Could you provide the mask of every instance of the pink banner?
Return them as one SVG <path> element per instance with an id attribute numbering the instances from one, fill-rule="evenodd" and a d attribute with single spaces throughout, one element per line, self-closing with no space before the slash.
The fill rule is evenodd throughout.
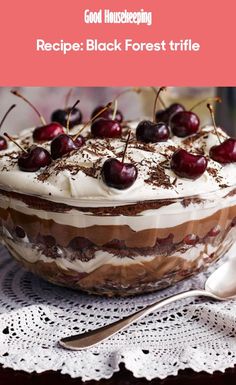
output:
<path id="1" fill-rule="evenodd" d="M 1 11 L 0 36 L 1 56 L 0 86 L 23 85 L 61 86 L 66 85 L 95 86 L 104 85 L 108 86 L 141 85 L 236 85 L 235 32 L 234 32 L 236 9 L 235 0 L 228 0 L 224 2 L 212 0 L 149 0 L 123 1 L 106 0 L 86 1 L 70 0 L 66 2 L 42 0 L 40 2 L 21 0 L 2 4 Z"/>

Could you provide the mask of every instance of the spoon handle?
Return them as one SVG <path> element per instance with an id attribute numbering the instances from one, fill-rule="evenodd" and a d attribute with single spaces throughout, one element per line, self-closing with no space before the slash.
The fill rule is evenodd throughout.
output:
<path id="1" fill-rule="evenodd" d="M 91 347 L 109 338 L 118 332 L 125 329 L 131 324 L 138 321 L 145 316 L 159 309 L 164 306 L 169 304 L 175 301 L 194 296 L 202 296 L 211 297 L 217 299 L 213 294 L 205 290 L 192 290 L 177 294 L 154 303 L 145 307 L 145 308 L 138 311 L 115 322 L 99 328 L 86 332 L 72 336 L 64 338 L 59 341 L 60 345 L 67 349 L 74 350 L 79 350 Z"/>

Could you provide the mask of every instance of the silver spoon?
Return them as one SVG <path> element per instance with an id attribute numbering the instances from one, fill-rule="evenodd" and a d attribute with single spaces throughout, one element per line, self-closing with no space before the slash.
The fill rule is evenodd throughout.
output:
<path id="1" fill-rule="evenodd" d="M 236 258 L 231 258 L 210 275 L 205 284 L 205 290 L 192 290 L 180 293 L 164 299 L 147 306 L 143 309 L 138 311 L 115 322 L 88 332 L 67 337 L 60 340 L 59 343 L 62 347 L 72 350 L 79 350 L 91 347 L 109 338 L 118 332 L 123 330 L 133 323 L 136 322 L 145 316 L 175 301 L 190 297 L 199 296 L 209 297 L 221 301 L 228 300 L 236 297 L 236 279 L 235 275 L 236 267 Z"/>

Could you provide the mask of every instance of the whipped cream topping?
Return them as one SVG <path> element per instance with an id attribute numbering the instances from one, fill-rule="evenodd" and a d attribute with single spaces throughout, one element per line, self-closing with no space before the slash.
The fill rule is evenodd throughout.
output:
<path id="1" fill-rule="evenodd" d="M 36 172 L 24 172 L 18 169 L 17 159 L 21 150 L 13 143 L 9 143 L 8 149 L 0 152 L 0 188 L 30 195 L 34 195 L 50 200 L 76 206 L 88 206 L 88 207 L 121 205 L 141 201 L 185 197 L 191 195 L 201 195 L 215 191 L 219 194 L 224 188 L 236 185 L 236 168 L 235 164 L 222 165 L 209 158 L 209 151 L 212 146 L 220 144 L 212 126 L 207 126 L 203 128 L 195 135 L 185 138 L 180 138 L 173 136 L 166 142 L 151 144 L 139 143 L 135 137 L 135 129 L 138 123 L 134 122 L 128 124 L 132 131 L 131 138 L 126 156 L 126 162 L 134 163 L 138 170 L 138 178 L 130 188 L 125 190 L 119 190 L 106 186 L 100 176 L 101 167 L 107 158 L 114 157 L 121 160 L 125 144 L 127 131 L 125 127 L 123 137 L 118 139 L 106 139 L 90 138 L 89 129 L 82 134 L 87 138 L 84 146 L 77 150 L 65 155 L 60 159 L 53 161 L 51 165 Z M 196 180 L 185 179 L 176 176 L 169 166 L 171 155 L 179 148 L 183 148 L 192 153 L 203 153 L 208 159 L 208 168 L 201 177 Z M 33 144 L 32 134 L 33 128 L 22 131 L 16 138 L 17 142 L 26 148 Z M 224 131 L 218 128 L 219 137 L 223 140 L 228 137 Z M 50 151 L 50 141 L 40 145 Z M 77 127 L 70 133 L 76 133 L 81 127 Z"/>

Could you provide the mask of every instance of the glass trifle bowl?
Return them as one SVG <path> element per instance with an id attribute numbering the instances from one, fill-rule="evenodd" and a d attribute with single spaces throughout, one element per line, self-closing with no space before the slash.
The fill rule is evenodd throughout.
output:
<path id="1" fill-rule="evenodd" d="M 0 200 L 1 238 L 11 255 L 32 272 L 53 283 L 92 293 L 110 296 L 117 295 L 124 296 L 144 293 L 164 288 L 207 268 L 210 264 L 226 253 L 234 242 L 236 233 L 236 164 L 221 165 L 209 158 L 207 170 L 196 180 L 187 179 L 177 176 L 169 166 L 172 154 L 180 147 L 196 152 L 203 151 L 207 155 L 211 146 L 215 144 L 217 139 L 213 127 L 202 128 L 200 133 L 187 138 L 172 137 L 163 143 L 148 144 L 137 141 L 133 130 L 126 155 L 127 161 L 137 165 L 138 177 L 131 187 L 122 191 L 106 185 L 101 177 L 101 169 L 106 159 L 120 157 L 127 137 L 112 139 L 92 139 L 89 133 L 85 145 L 78 150 L 73 151 L 54 161 L 47 167 L 34 172 L 22 172 L 19 168 L 17 162 L 19 151 L 13 143 L 9 143 L 8 149 L 1 153 Z M 31 142 L 32 130 L 24 130 L 16 140 L 23 146 Z M 219 136 L 224 140 L 228 137 L 222 130 L 218 129 Z M 46 148 L 50 148 L 50 143 L 46 142 L 41 145 Z M 131 130 L 138 124 L 130 124 Z"/>

